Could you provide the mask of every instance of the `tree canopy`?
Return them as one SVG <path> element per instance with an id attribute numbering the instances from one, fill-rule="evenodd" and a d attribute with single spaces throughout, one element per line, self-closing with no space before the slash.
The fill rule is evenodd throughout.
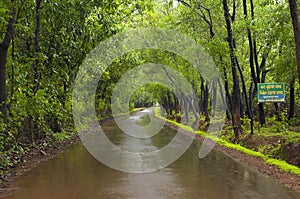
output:
<path id="1" fill-rule="evenodd" d="M 174 91 L 158 84 L 148 84 L 137 89 L 131 97 L 130 108 L 150 106 L 157 104 L 163 105 L 168 117 L 178 120 L 183 119 L 207 126 L 214 115 L 214 104 L 217 93 L 216 88 L 220 92 L 227 107 L 226 116 L 234 134 L 234 141 L 239 142 L 240 135 L 249 130 L 253 134 L 270 121 L 278 121 L 288 124 L 294 131 L 299 123 L 299 80 L 297 74 L 299 67 L 299 26 L 297 2 L 292 0 L 288 1 L 245 0 L 241 1 L 233 0 L 214 1 L 210 0 L 164 0 L 133 0 L 36 0 L 32 1 L 22 0 L 5 0 L 0 2 L 0 111 L 1 115 L 0 126 L 0 148 L 3 153 L 3 165 L 13 164 L 9 156 L 20 151 L 25 151 L 33 145 L 45 145 L 55 140 L 63 140 L 71 136 L 73 131 L 72 110 L 72 95 L 73 85 L 79 68 L 86 57 L 99 43 L 123 31 L 143 27 L 153 27 L 176 30 L 197 42 L 211 56 L 217 67 L 224 82 L 207 82 L 189 62 L 176 54 L 158 49 L 142 49 L 129 52 L 115 60 L 99 79 L 96 97 L 96 109 L 100 120 L 111 114 L 111 96 L 115 85 L 127 71 L 145 63 L 155 63 L 169 66 L 180 73 L 189 81 L 196 93 L 196 99 L 187 98 L 181 90 Z M 257 94 L 257 84 L 266 82 L 285 82 L 286 103 L 258 103 Z M 146 74 L 136 74 L 142 77 Z M 199 110 L 194 109 L 199 105 Z"/>

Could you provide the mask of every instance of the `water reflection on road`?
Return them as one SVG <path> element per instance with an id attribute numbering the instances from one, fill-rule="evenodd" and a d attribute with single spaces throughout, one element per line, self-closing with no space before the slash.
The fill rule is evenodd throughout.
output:
<path id="1" fill-rule="evenodd" d="M 81 144 L 76 144 L 70 147 L 66 152 L 47 162 L 43 162 L 36 168 L 20 177 L 17 181 L 18 192 L 7 198 L 10 199 L 81 199 L 114 198 L 187 198 L 220 199 L 240 199 L 244 198 L 255 199 L 300 199 L 300 194 L 287 188 L 271 179 L 266 177 L 239 163 L 222 153 L 217 151 L 212 151 L 206 158 L 199 160 L 198 155 L 199 149 L 201 144 L 194 141 L 188 151 L 175 162 L 166 168 L 154 172 L 143 174 L 135 174 L 120 172 L 103 165 L 92 157 Z M 164 127 L 161 132 L 150 138 L 135 138 L 125 135 L 110 119 L 102 126 L 107 135 L 114 143 L 127 150 L 140 151 L 152 151 L 167 145 L 177 132 L 169 127 Z M 132 165 L 137 166 L 141 166 L 132 161 Z M 123 161 L 131 162 L 130 158 Z"/>

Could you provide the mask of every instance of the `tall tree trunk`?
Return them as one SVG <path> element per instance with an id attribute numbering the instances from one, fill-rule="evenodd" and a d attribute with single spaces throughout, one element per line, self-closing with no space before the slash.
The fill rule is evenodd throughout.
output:
<path id="1" fill-rule="evenodd" d="M 249 47 L 249 59 L 251 72 L 252 80 L 253 81 L 256 86 L 257 84 L 257 79 L 255 74 L 254 61 L 254 54 L 252 36 L 251 31 L 249 27 L 247 27 L 247 32 Z M 253 134 L 253 128 L 254 130 L 253 123 L 254 125 L 253 118 L 253 111 L 252 113 L 253 107 L 252 109 L 251 91 L 249 95 L 249 100 L 247 100 L 248 98 L 246 93 L 246 89 L 243 83 L 243 92 L 245 93 L 245 97 L 247 108 L 247 114 L 250 120 L 251 134 Z M 247 0 L 243 0 L 243 5 L 244 17 L 247 21 L 248 17 L 247 4 Z M 253 16 L 254 18 L 254 13 Z"/>
<path id="2" fill-rule="evenodd" d="M 34 75 L 34 80 L 35 86 L 33 90 L 34 94 L 34 96 L 37 92 L 39 88 L 40 83 L 39 80 L 40 79 L 39 74 L 39 58 L 37 58 L 38 53 L 40 52 L 39 41 L 40 23 L 40 13 L 41 5 L 43 0 L 35 0 L 36 4 L 35 11 L 35 23 L 34 40 L 34 44 L 35 50 L 34 55 L 35 53 L 35 59 L 33 67 Z"/>
<path id="3" fill-rule="evenodd" d="M 282 119 L 280 115 L 280 111 L 279 106 L 277 102 L 274 103 L 275 111 L 276 118 L 278 121 L 282 121 Z"/>
<path id="4" fill-rule="evenodd" d="M 296 0 L 289 0 L 290 10 L 290 12 L 292 20 L 293 28 L 294 32 L 294 36 L 296 48 L 296 54 L 297 66 L 299 82 L 300 82 L 300 26 L 298 16 L 298 11 L 297 4 Z"/>
<path id="5" fill-rule="evenodd" d="M 183 101 L 182 99 L 183 103 L 182 104 L 184 112 L 184 118 L 185 122 L 189 122 L 189 112 L 188 111 L 189 107 L 188 104 L 189 106 L 186 96 L 185 97 L 183 93 L 182 95 L 182 97 Z"/>
<path id="6" fill-rule="evenodd" d="M 235 135 L 236 140 L 239 140 L 240 133 L 241 131 L 240 110 L 240 91 L 239 80 L 237 72 L 237 66 L 235 53 L 234 48 L 233 37 L 231 24 L 229 10 L 227 2 L 227 0 L 223 0 L 224 15 L 226 23 L 227 35 L 228 33 L 227 41 L 229 46 L 230 52 L 231 65 L 233 82 L 232 103 L 232 117 L 233 127 Z"/>
<path id="7" fill-rule="evenodd" d="M 12 38 L 14 28 L 13 28 L 15 21 L 16 13 L 15 4 L 15 0 L 11 0 L 11 4 L 12 8 L 11 12 L 11 16 L 9 20 L 6 28 L 6 32 L 3 40 L 1 44 L 0 45 L 0 111 L 2 114 L 3 119 L 4 123 L 7 123 L 7 94 L 6 75 L 6 67 L 8 51 Z"/>
<path id="8" fill-rule="evenodd" d="M 174 107 L 175 105 L 174 109 L 175 107 L 175 114 L 177 115 L 178 114 L 180 110 L 179 109 L 179 104 L 178 99 L 174 93 L 173 93 Z"/>
<path id="9" fill-rule="evenodd" d="M 258 106 L 259 111 L 259 115 L 260 125 L 263 126 L 266 122 L 264 108 L 264 103 L 259 103 Z M 264 79 L 263 77 L 261 82 L 264 83 L 265 77 L 264 75 Z M 257 88 L 257 86 L 255 87 Z M 257 89 L 255 90 L 257 91 Z M 260 80 L 259 81 L 260 83 Z"/>
<path id="10" fill-rule="evenodd" d="M 209 122 L 210 120 L 208 108 L 209 91 L 209 90 L 207 85 L 206 83 L 204 91 L 204 95 L 203 108 L 205 116 L 205 122 Z"/>
<path id="11" fill-rule="evenodd" d="M 14 79 L 15 69 L 14 71 L 15 55 L 15 48 L 14 35 L 12 36 L 11 47 L 11 55 L 12 63 L 11 68 L 10 87 L 10 97 L 8 106 L 9 108 L 11 104 L 12 104 L 14 92 L 14 83 L 15 85 Z"/>
<path id="12" fill-rule="evenodd" d="M 249 91 L 249 108 L 251 112 L 252 116 L 251 125 L 251 129 L 253 129 L 253 100 L 255 95 L 257 91 L 257 83 L 263 82 L 260 77 L 261 70 L 264 68 L 267 57 L 267 56 L 263 57 L 261 64 L 259 65 L 257 49 L 256 44 L 255 34 L 254 33 L 252 38 L 251 28 L 247 27 L 247 33 L 250 53 L 249 54 L 249 58 L 251 73 L 252 80 L 254 84 L 254 88 L 252 91 L 252 84 Z M 259 112 L 259 118 L 261 126 L 265 124 L 265 120 L 264 105 L 260 103 L 258 106 Z M 243 6 L 244 18 L 248 20 L 247 1 L 248 0 L 243 0 Z M 250 0 L 250 8 L 251 18 L 253 22 L 255 18 L 254 13 L 254 5 L 253 0 Z"/>
<path id="13" fill-rule="evenodd" d="M 264 109 L 264 104 L 263 103 L 259 103 L 258 106 L 259 111 L 259 115 L 260 125 L 262 126 L 266 123 Z"/>
<path id="14" fill-rule="evenodd" d="M 226 99 L 226 95 L 224 95 L 224 93 L 223 88 L 221 84 L 220 79 L 218 79 L 218 82 L 217 82 L 219 86 L 220 93 L 222 98 L 222 101 L 224 105 L 226 108 L 226 117 L 229 121 L 230 119 L 230 118 L 228 110 L 228 104 Z"/>
<path id="15" fill-rule="evenodd" d="M 242 88 L 243 92 L 246 105 L 247 110 L 246 113 L 248 117 L 250 120 L 251 135 L 252 133 L 253 135 L 253 115 L 251 106 L 249 102 L 247 94 L 246 85 L 244 78 L 242 69 L 241 68 L 237 61 L 236 59 L 237 65 L 241 79 L 242 83 Z M 241 114 L 243 114 L 243 111 L 241 111 Z M 243 107 L 244 106 L 241 106 L 241 110 Z M 243 116 L 242 117 L 243 119 Z"/>
<path id="16" fill-rule="evenodd" d="M 173 107 L 171 98 L 170 93 L 170 91 L 167 91 L 167 99 L 169 110 L 169 111 L 171 117 L 173 113 Z"/>
<path id="17" fill-rule="evenodd" d="M 196 109 L 192 99 L 191 99 L 187 97 L 186 98 L 189 105 L 189 107 L 193 113 L 195 118 L 195 123 L 198 122 L 199 122 L 199 115 L 198 111 L 200 111 Z"/>
<path id="18" fill-rule="evenodd" d="M 211 94 L 211 103 L 212 109 L 211 113 L 212 117 L 214 117 L 216 110 L 217 93 L 217 81 L 213 81 L 212 83 Z"/>
<path id="19" fill-rule="evenodd" d="M 293 118 L 294 117 L 295 105 L 295 90 L 294 88 L 295 80 L 294 77 L 290 84 L 290 103 L 289 114 L 288 118 L 289 120 Z"/>
<path id="20" fill-rule="evenodd" d="M 229 90 L 229 86 L 228 81 L 226 68 L 227 67 L 223 66 L 223 70 L 225 81 L 224 79 L 224 84 L 226 97 L 227 107 L 228 107 L 226 111 L 226 116 L 229 121 L 230 119 L 230 114 L 228 113 L 228 109 L 231 110 L 232 110 L 232 103 Z"/>
<path id="21" fill-rule="evenodd" d="M 169 117 L 170 113 L 170 111 L 169 104 L 167 100 L 167 98 L 165 95 L 163 99 L 164 99 L 164 105 L 163 106 L 165 107 L 166 113 Z"/>
<path id="22" fill-rule="evenodd" d="M 4 123 L 7 123 L 7 103 L 6 105 L 7 95 L 6 78 L 6 66 L 7 54 L 8 48 L 7 48 L 1 44 L 0 47 L 0 111 L 1 111 Z"/>

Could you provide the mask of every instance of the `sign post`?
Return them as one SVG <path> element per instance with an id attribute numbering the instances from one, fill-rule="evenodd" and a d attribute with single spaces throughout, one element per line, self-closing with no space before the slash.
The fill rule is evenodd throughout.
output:
<path id="1" fill-rule="evenodd" d="M 284 83 L 258 83 L 258 103 L 271 102 L 285 102 L 285 87 Z"/>

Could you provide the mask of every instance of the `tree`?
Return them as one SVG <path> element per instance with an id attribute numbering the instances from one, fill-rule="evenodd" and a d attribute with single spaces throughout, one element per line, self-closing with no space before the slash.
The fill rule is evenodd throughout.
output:
<path id="1" fill-rule="evenodd" d="M 297 4 L 296 0 L 289 0 L 290 10 L 290 12 L 292 20 L 294 35 L 295 44 L 296 48 L 296 54 L 297 66 L 299 82 L 300 80 L 300 27 L 298 15 L 298 11 Z"/>
<path id="2" fill-rule="evenodd" d="M 232 33 L 231 20 L 228 7 L 227 0 L 223 0 L 224 15 L 226 23 L 227 35 L 227 40 L 230 51 L 230 55 L 232 74 L 233 82 L 232 103 L 232 119 L 234 131 L 237 140 L 238 139 L 239 139 L 241 129 L 240 112 L 240 92 L 239 79 L 237 73 L 237 59 L 235 54 L 234 45 L 233 35 Z"/>
<path id="3" fill-rule="evenodd" d="M 15 22 L 16 12 L 15 6 L 16 2 L 15 0 L 11 0 L 11 5 L 10 16 L 7 24 L 6 29 L 4 36 L 4 38 L 0 44 L 0 111 L 2 114 L 2 118 L 3 116 L 4 123 L 7 123 L 7 95 L 6 74 L 6 67 L 7 61 L 8 51 L 14 32 L 14 26 Z"/>
<path id="4" fill-rule="evenodd" d="M 150 2 L 138 0 L 133 2 L 128 0 L 123 1 L 101 0 L 53 0 L 49 1 L 39 0 L 28 1 L 24 0 L 6 0 L 0 2 L 0 118 L 0 149 L 9 150 L 20 143 L 37 144 L 42 138 L 47 140 L 71 133 L 66 129 L 71 129 L 72 123 L 71 98 L 73 82 L 76 76 L 79 67 L 86 56 L 99 42 L 119 32 L 126 27 L 126 23 L 135 18 L 135 15 L 141 15 Z M 10 132 L 6 136 L 3 132 L 4 126 Z M 105 95 L 105 103 L 110 99 Z M 6 124 L 3 126 L 2 117 Z"/>

